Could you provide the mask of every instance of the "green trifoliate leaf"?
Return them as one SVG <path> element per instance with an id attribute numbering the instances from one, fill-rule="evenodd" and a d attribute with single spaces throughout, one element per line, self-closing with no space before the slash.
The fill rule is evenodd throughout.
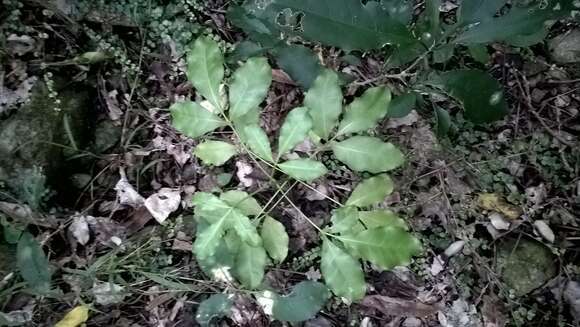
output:
<path id="1" fill-rule="evenodd" d="M 365 207 L 381 203 L 385 197 L 393 192 L 394 188 L 394 184 L 391 178 L 386 173 L 367 179 L 358 184 L 345 204 L 348 206 Z"/>
<path id="2" fill-rule="evenodd" d="M 264 247 L 271 258 L 275 261 L 279 263 L 283 261 L 286 257 L 288 253 L 289 239 L 288 235 L 283 224 L 269 216 L 266 216 L 263 223 L 261 231 L 261 235 L 263 242 Z"/>
<path id="3" fill-rule="evenodd" d="M 221 294 L 215 294 L 200 303 L 195 316 L 196 321 L 203 327 L 209 327 L 212 319 L 226 317 L 229 313 L 233 304 L 233 300 L 231 295 Z"/>
<path id="4" fill-rule="evenodd" d="M 203 161 L 204 164 L 209 165 L 221 166 L 237 153 L 237 150 L 235 146 L 229 143 L 221 141 L 205 141 L 197 146 L 194 151 L 194 154 Z"/>
<path id="5" fill-rule="evenodd" d="M 362 96 L 356 99 L 347 107 L 344 119 L 341 121 L 337 135 L 361 132 L 375 127 L 379 121 L 386 116 L 391 98 L 391 93 L 386 87 L 376 87 L 367 90 Z"/>
<path id="6" fill-rule="evenodd" d="M 350 301 L 354 301 L 362 299 L 366 292 L 366 286 L 364 278 L 364 274 L 360 262 L 326 238 L 323 242 L 321 254 L 321 262 L 320 269 L 325 282 L 330 288 L 336 296 L 343 297 Z"/>
<path id="7" fill-rule="evenodd" d="M 358 217 L 361 222 L 369 229 L 380 227 L 387 226 L 399 227 L 406 230 L 408 229 L 406 222 L 390 210 L 375 210 L 371 211 L 360 211 Z"/>
<path id="8" fill-rule="evenodd" d="M 244 127 L 244 134 L 245 140 L 249 148 L 257 155 L 261 158 L 270 162 L 274 161 L 269 140 L 265 132 L 257 125 L 252 125 Z"/>
<path id="9" fill-rule="evenodd" d="M 350 168 L 355 171 L 367 171 L 373 173 L 385 172 L 400 167 L 404 162 L 404 157 L 401 151 L 392 144 L 383 142 L 378 138 L 363 136 L 355 136 L 344 141 L 332 144 L 333 151 L 337 159 L 346 164 Z"/>
<path id="10" fill-rule="evenodd" d="M 257 288 L 261 283 L 263 279 L 266 262 L 266 252 L 262 246 L 252 246 L 246 243 L 242 243 L 239 249 L 236 259 L 235 274 L 243 285 L 248 288 L 253 289 Z"/>
<path id="11" fill-rule="evenodd" d="M 51 276 L 49 262 L 39 242 L 28 232 L 24 232 L 21 236 L 17 244 L 16 261 L 20 274 L 24 280 L 32 290 L 41 294 L 50 292 Z"/>
<path id="12" fill-rule="evenodd" d="M 344 206 L 333 211 L 331 218 L 332 225 L 330 229 L 332 233 L 336 233 L 340 234 L 345 233 L 351 233 L 354 231 L 361 231 L 365 228 L 359 223 L 359 217 L 358 208 L 351 206 Z"/>
<path id="13" fill-rule="evenodd" d="M 196 138 L 214 130 L 217 128 L 225 126 L 227 124 L 223 120 L 200 105 L 191 101 L 177 102 L 171 106 L 172 124 L 175 129 L 192 138 Z"/>
<path id="14" fill-rule="evenodd" d="M 330 296 L 328 289 L 325 285 L 317 282 L 309 281 L 305 281 L 296 285 L 288 296 L 274 296 L 274 302 L 272 310 L 273 317 L 278 320 L 293 322 L 298 322 L 307 320 L 313 317 L 319 312 Z"/>
<path id="15" fill-rule="evenodd" d="M 321 163 L 317 161 L 310 159 L 298 159 L 294 160 L 287 161 L 278 165 L 279 169 L 286 174 L 299 181 L 309 182 L 320 177 L 324 175 L 328 172 L 327 168 Z"/>
<path id="16" fill-rule="evenodd" d="M 224 76 L 224 60 L 223 55 L 219 48 L 219 45 L 214 41 L 205 37 L 200 37 L 195 41 L 191 50 L 187 56 L 187 75 L 189 80 L 201 95 L 207 99 L 218 110 L 222 110 L 222 104 L 220 92 L 220 85 Z"/>
<path id="17" fill-rule="evenodd" d="M 245 215 L 250 216 L 257 216 L 262 212 L 262 208 L 256 199 L 249 195 L 247 192 L 235 190 L 230 190 L 220 195 L 220 199 L 225 202 L 229 205 L 236 208 Z"/>
<path id="18" fill-rule="evenodd" d="M 305 96 L 304 103 L 308 109 L 313 122 L 313 129 L 316 134 L 323 139 L 328 139 L 329 135 L 335 127 L 342 110 L 342 102 L 343 96 L 340 87 L 337 74 L 330 70 L 323 70 L 314 82 L 312 86 Z"/>
<path id="19" fill-rule="evenodd" d="M 259 106 L 266 96 L 271 83 L 272 77 L 271 67 L 269 65 L 266 58 L 251 58 L 234 72 L 233 81 L 230 87 L 229 97 L 230 99 L 230 107 L 229 111 L 230 119 L 234 121 L 247 114 L 250 110 Z"/>
<path id="20" fill-rule="evenodd" d="M 347 235 L 341 236 L 340 240 L 350 249 L 360 257 L 386 270 L 394 268 L 395 266 L 408 265 L 412 257 L 421 251 L 421 247 L 420 242 L 404 229 L 396 226 L 384 226 L 363 231 L 353 235 Z"/>
<path id="21" fill-rule="evenodd" d="M 281 128 L 278 146 L 278 157 L 292 150 L 294 147 L 307 138 L 308 134 L 312 127 L 312 120 L 308 113 L 308 109 L 304 107 L 300 107 L 289 112 Z"/>

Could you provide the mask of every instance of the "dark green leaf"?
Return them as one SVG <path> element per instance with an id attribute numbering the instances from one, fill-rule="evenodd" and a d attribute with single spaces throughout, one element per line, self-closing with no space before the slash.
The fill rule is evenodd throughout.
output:
<path id="1" fill-rule="evenodd" d="M 455 45 L 451 44 L 446 44 L 436 49 L 433 53 L 433 59 L 434 63 L 438 63 L 441 64 L 445 63 L 450 60 L 453 56 L 455 47 Z"/>
<path id="2" fill-rule="evenodd" d="M 438 106 L 435 107 L 436 115 L 436 128 L 437 134 L 439 137 L 443 137 L 447 135 L 449 131 L 451 124 L 451 119 L 449 113 L 444 109 Z"/>
<path id="3" fill-rule="evenodd" d="M 23 279 L 26 281 L 30 288 L 39 293 L 44 294 L 50 292 L 51 277 L 51 273 L 48 260 L 40 245 L 34 237 L 29 232 L 24 232 L 21 237 L 17 245 L 17 265 Z"/>
<path id="4" fill-rule="evenodd" d="M 462 24 L 466 24 L 479 23 L 484 21 L 491 20 L 498 11 L 506 4 L 506 0 L 470 0 L 468 1 L 462 1 L 461 5 L 458 11 L 458 21 Z"/>
<path id="5" fill-rule="evenodd" d="M 471 57 L 477 61 L 483 64 L 487 64 L 490 60 L 490 56 L 487 49 L 487 46 L 483 45 L 470 45 L 472 46 L 468 46 L 468 50 Z"/>
<path id="6" fill-rule="evenodd" d="M 273 314 L 274 318 L 282 321 L 295 322 L 305 321 L 313 317 L 318 313 L 329 298 L 330 295 L 326 286 L 320 283 L 311 281 L 305 281 L 296 285 L 288 296 L 276 296 L 274 300 L 273 309 Z"/>
<path id="7" fill-rule="evenodd" d="M 417 97 L 416 93 L 411 91 L 411 92 L 404 93 L 394 98 L 391 102 L 388 111 L 387 116 L 391 118 L 400 118 L 404 117 L 410 113 L 414 108 L 416 104 Z"/>
<path id="8" fill-rule="evenodd" d="M 210 322 L 215 318 L 219 318 L 226 317 L 230 312 L 231 308 L 233 304 L 232 295 L 220 294 L 214 294 L 207 299 L 201 302 L 197 310 L 196 316 L 196 320 L 202 327 L 206 327 L 210 326 Z"/>
<path id="9" fill-rule="evenodd" d="M 363 95 L 357 98 L 350 104 L 348 106 L 345 112 L 344 118 L 341 122 L 338 130 L 337 135 L 355 133 L 368 130 L 375 127 L 380 120 L 384 118 L 387 113 L 391 97 L 390 91 L 384 87 L 368 88 Z"/>
<path id="10" fill-rule="evenodd" d="M 287 45 L 274 48 L 274 55 L 279 66 L 285 72 L 304 89 L 308 90 L 322 69 L 322 67 L 316 55 L 309 49 L 300 45 Z"/>
<path id="11" fill-rule="evenodd" d="M 233 64 L 240 61 L 244 61 L 252 57 L 261 56 L 265 55 L 269 48 L 265 48 L 254 42 L 248 41 L 242 41 L 236 45 L 236 47 L 232 53 L 227 57 L 228 62 Z"/>

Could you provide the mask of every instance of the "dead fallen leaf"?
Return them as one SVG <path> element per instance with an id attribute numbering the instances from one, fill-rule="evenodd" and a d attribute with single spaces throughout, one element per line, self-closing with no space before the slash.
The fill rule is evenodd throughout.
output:
<path id="1" fill-rule="evenodd" d="M 115 187 L 117 194 L 118 199 L 121 204 L 130 206 L 134 208 L 138 208 L 142 206 L 145 200 L 133 187 L 129 182 L 123 169 L 121 167 L 120 172 L 121 178 L 117 183 Z"/>
<path id="2" fill-rule="evenodd" d="M 495 212 L 489 216 L 490 223 L 496 230 L 500 231 L 505 230 L 509 230 L 510 226 L 510 222 L 505 219 L 502 214 Z"/>
<path id="3" fill-rule="evenodd" d="M 522 211 L 519 207 L 512 205 L 508 203 L 502 198 L 498 195 L 494 193 L 481 193 L 478 198 L 478 205 L 482 208 L 486 210 L 499 212 L 509 219 L 514 220 L 520 217 Z"/>
<path id="4" fill-rule="evenodd" d="M 73 221 L 69 227 L 69 230 L 78 243 L 84 246 L 89 242 L 90 238 L 90 232 L 89 225 L 85 216 L 73 216 Z"/>
<path id="5" fill-rule="evenodd" d="M 150 196 L 145 200 L 144 204 L 154 218 L 161 224 L 168 218 L 170 214 L 178 209 L 181 201 L 180 191 L 168 188 L 162 188 L 156 193 Z"/>
<path id="6" fill-rule="evenodd" d="M 439 303 L 431 304 L 427 304 L 420 302 L 417 300 L 406 300 L 387 296 L 377 295 L 371 295 L 365 297 L 361 302 L 361 306 L 372 311 L 380 312 L 385 315 L 394 317 L 405 316 L 426 317 L 434 314 L 442 308 Z"/>
<path id="7" fill-rule="evenodd" d="M 537 232 L 546 240 L 552 244 L 555 240 L 555 235 L 554 233 L 547 223 L 543 220 L 538 220 L 534 222 L 534 226 Z"/>
<path id="8" fill-rule="evenodd" d="M 59 322 L 54 325 L 54 327 L 77 327 L 79 326 L 88 320 L 89 308 L 86 306 L 82 305 L 76 307 L 67 313 Z"/>
<path id="9" fill-rule="evenodd" d="M 249 176 L 253 171 L 253 167 L 249 164 L 243 161 L 240 160 L 236 162 L 237 172 L 236 170 L 236 175 L 241 184 L 245 187 L 248 188 L 254 185 L 255 181 L 253 178 L 249 177 Z"/>

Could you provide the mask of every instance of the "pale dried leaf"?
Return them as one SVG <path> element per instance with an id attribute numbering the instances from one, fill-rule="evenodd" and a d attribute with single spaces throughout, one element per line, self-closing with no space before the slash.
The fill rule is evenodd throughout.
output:
<path id="1" fill-rule="evenodd" d="M 255 181 L 253 178 L 249 177 L 249 176 L 253 171 L 253 167 L 249 164 L 243 161 L 237 161 L 236 164 L 237 169 L 236 174 L 237 177 L 241 184 L 245 187 L 250 187 L 254 185 Z"/>
<path id="2" fill-rule="evenodd" d="M 494 213 L 489 216 L 490 222 L 495 229 L 500 231 L 503 230 L 509 230 L 510 226 L 510 222 L 505 219 L 502 214 L 496 213 Z"/>
<path id="3" fill-rule="evenodd" d="M 161 224 L 168 218 L 170 214 L 178 209 L 181 201 L 180 191 L 167 188 L 162 188 L 156 193 L 150 196 L 145 200 L 144 204 L 154 218 Z"/>
<path id="4" fill-rule="evenodd" d="M 555 240 L 555 235 L 554 233 L 547 223 L 543 220 L 538 220 L 534 222 L 534 226 L 537 232 L 546 240 L 552 244 Z"/>
<path id="5" fill-rule="evenodd" d="M 132 206 L 130 207 L 136 208 L 141 207 L 144 203 L 145 199 L 137 192 L 129 182 L 126 177 L 124 171 L 121 171 L 121 176 L 120 180 L 116 183 L 115 189 L 117 192 L 117 196 L 120 204 L 127 205 Z"/>
<path id="6" fill-rule="evenodd" d="M 75 216 L 72 223 L 69 227 L 69 230 L 78 243 L 82 245 L 86 245 L 90 239 L 90 232 L 89 225 L 85 216 Z"/>

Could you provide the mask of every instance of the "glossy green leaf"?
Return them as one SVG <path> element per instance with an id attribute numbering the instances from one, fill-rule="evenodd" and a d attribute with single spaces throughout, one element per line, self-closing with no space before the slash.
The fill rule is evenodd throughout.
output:
<path id="1" fill-rule="evenodd" d="M 307 320 L 315 316 L 322 308 L 330 296 L 328 289 L 324 284 L 312 281 L 304 281 L 297 284 L 289 295 L 285 296 L 275 296 L 272 311 L 273 317 L 278 320 L 292 322 L 298 322 Z"/>
<path id="2" fill-rule="evenodd" d="M 386 173 L 367 179 L 358 184 L 345 204 L 348 206 L 365 207 L 381 203 L 385 198 L 385 197 L 393 192 L 394 188 L 394 184 L 391 178 Z"/>
<path id="3" fill-rule="evenodd" d="M 293 109 L 289 112 L 281 128 L 278 146 L 278 157 L 292 150 L 294 147 L 307 138 L 308 134 L 312 127 L 312 120 L 308 113 L 308 108 L 303 107 Z"/>
<path id="4" fill-rule="evenodd" d="M 333 210 L 331 218 L 332 226 L 331 224 L 330 231 L 333 233 L 343 234 L 344 233 L 350 233 L 354 231 L 361 231 L 365 228 L 359 223 L 359 213 L 357 208 L 352 206 L 343 206 L 343 207 Z"/>
<path id="5" fill-rule="evenodd" d="M 395 266 L 408 265 L 412 257 L 421 252 L 421 246 L 420 242 L 404 229 L 397 226 L 385 226 L 366 230 L 353 235 L 349 235 L 341 236 L 340 239 L 345 245 L 360 257 L 386 270 L 394 268 Z"/>
<path id="6" fill-rule="evenodd" d="M 266 216 L 262 224 L 261 235 L 263 241 L 263 245 L 269 256 L 275 261 L 279 263 L 283 261 L 288 255 L 289 237 L 283 224 L 269 216 Z"/>
<path id="7" fill-rule="evenodd" d="M 266 252 L 262 246 L 252 246 L 246 243 L 242 243 L 236 258 L 235 271 L 237 277 L 244 286 L 250 289 L 254 289 L 260 286 L 263 279 L 266 262 Z"/>
<path id="8" fill-rule="evenodd" d="M 244 137 L 246 138 L 246 142 L 251 151 L 261 158 L 270 162 L 274 161 L 269 140 L 267 135 L 261 127 L 257 125 L 253 125 L 244 127 Z"/>
<path id="9" fill-rule="evenodd" d="M 312 118 L 313 126 L 313 130 L 317 135 L 323 139 L 327 139 L 332 131 L 335 127 L 342 110 L 342 104 L 343 96 L 340 87 L 337 74 L 330 70 L 323 70 L 314 82 L 312 86 L 305 96 L 304 102 L 305 106 L 309 108 L 309 113 Z"/>
<path id="10" fill-rule="evenodd" d="M 194 151 L 195 156 L 196 156 L 202 160 L 204 164 L 209 165 L 221 166 L 237 153 L 237 150 L 235 146 L 229 143 L 221 141 L 205 141 L 197 146 Z"/>
<path id="11" fill-rule="evenodd" d="M 444 87 L 449 93 L 453 97 L 463 104 L 465 112 L 465 117 L 476 124 L 487 123 L 500 119 L 508 113 L 508 108 L 501 85 L 487 73 L 479 70 L 457 70 L 444 73 L 440 76 Z"/>
<path id="12" fill-rule="evenodd" d="M 24 232 L 21 236 L 17 246 L 16 258 L 18 267 L 20 274 L 29 287 L 36 292 L 43 294 L 50 292 L 51 278 L 51 273 L 48 259 L 38 241 L 28 232 Z"/>
<path id="13" fill-rule="evenodd" d="M 360 262 L 329 240 L 325 239 L 322 246 L 320 267 L 322 275 L 326 283 L 336 296 L 343 297 L 351 301 L 359 300 L 363 298 L 366 292 L 366 286 L 364 278 L 364 274 Z"/>
<path id="14" fill-rule="evenodd" d="M 347 165 L 351 169 L 355 171 L 367 171 L 373 173 L 385 172 L 400 167 L 404 162 L 404 157 L 401 151 L 392 144 L 383 142 L 378 138 L 363 136 L 355 136 L 344 141 L 332 144 L 332 148 L 336 158 Z"/>
<path id="15" fill-rule="evenodd" d="M 274 55 L 279 66 L 285 72 L 295 81 L 306 90 L 310 88 L 322 69 L 322 67 L 316 55 L 308 48 L 301 45 L 286 45 L 274 48 Z"/>
<path id="16" fill-rule="evenodd" d="M 196 138 L 214 130 L 220 127 L 226 126 L 226 123 L 221 118 L 194 102 L 190 101 L 186 101 L 182 102 L 177 102 L 171 106 L 172 124 L 175 129 L 192 138 Z"/>
<path id="17" fill-rule="evenodd" d="M 200 37 L 195 41 L 191 50 L 187 56 L 187 75 L 189 80 L 201 95 L 209 101 L 219 110 L 223 109 L 221 97 L 219 89 L 224 76 L 224 60 L 223 55 L 217 43 L 211 39 L 206 37 Z"/>
<path id="18" fill-rule="evenodd" d="M 230 103 L 229 116 L 232 121 L 244 116 L 253 108 L 257 108 L 266 96 L 272 80 L 272 70 L 268 63 L 266 58 L 251 58 L 239 68 L 235 72 L 233 76 L 233 80 L 230 86 L 229 95 Z"/>
<path id="19" fill-rule="evenodd" d="M 358 213 L 359 220 L 363 223 L 366 228 L 371 229 L 379 227 L 388 226 L 398 227 L 407 230 L 408 228 L 406 222 L 393 212 L 389 210 L 374 210 L 372 211 L 362 211 Z"/>
<path id="20" fill-rule="evenodd" d="M 321 163 L 317 161 L 310 159 L 297 159 L 293 160 L 287 161 L 278 165 L 279 169 L 283 171 L 286 174 L 299 181 L 309 182 L 318 178 L 324 175 L 328 172 L 327 168 Z"/>
<path id="21" fill-rule="evenodd" d="M 231 190 L 221 194 L 220 199 L 229 205 L 239 210 L 243 214 L 247 216 L 257 216 L 262 212 L 262 208 L 255 198 L 251 196 L 246 192 L 237 190 Z"/>
<path id="22" fill-rule="evenodd" d="M 416 104 L 417 98 L 416 92 L 410 92 L 404 93 L 394 98 L 391 102 L 388 111 L 387 116 L 391 118 L 401 118 L 407 116 L 414 108 Z"/>
<path id="23" fill-rule="evenodd" d="M 195 318 L 197 322 L 203 327 L 209 327 L 212 320 L 216 318 L 220 318 L 225 317 L 230 313 L 233 302 L 233 295 L 219 294 L 215 294 L 200 303 L 197 310 Z"/>
<path id="24" fill-rule="evenodd" d="M 337 135 L 344 134 L 355 133 L 368 130 L 375 127 L 379 121 L 386 116 L 391 98 L 391 93 L 386 87 L 375 87 L 366 90 L 364 94 L 360 97 L 355 99 L 346 109 L 344 119 L 341 121 Z"/>

